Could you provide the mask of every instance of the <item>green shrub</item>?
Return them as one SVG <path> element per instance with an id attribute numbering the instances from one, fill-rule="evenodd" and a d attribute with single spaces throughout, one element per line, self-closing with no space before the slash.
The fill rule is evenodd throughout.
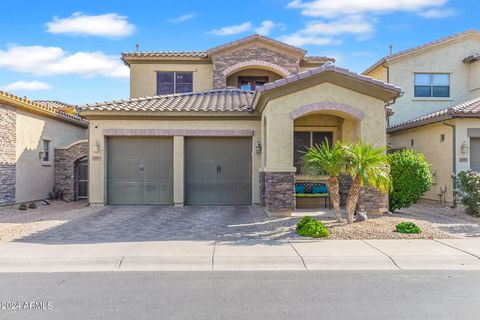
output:
<path id="1" fill-rule="evenodd" d="M 413 150 L 405 150 L 390 154 L 388 158 L 390 166 L 390 173 L 392 181 L 392 188 L 389 199 L 389 203 L 390 211 L 395 211 L 396 209 L 405 208 L 417 202 L 423 194 L 429 190 L 432 183 L 432 177 L 430 171 L 430 166 L 423 154 Z"/>
<path id="2" fill-rule="evenodd" d="M 466 213 L 475 216 L 480 216 L 480 173 L 472 170 L 462 171 L 457 174 L 457 186 L 459 190 L 459 195 L 463 204 L 466 206 Z"/>
<path id="3" fill-rule="evenodd" d="M 32 209 L 36 209 L 37 207 L 36 203 L 34 202 L 32 202 L 28 204 L 28 208 Z"/>
<path id="4" fill-rule="evenodd" d="M 318 238 L 326 237 L 330 236 L 330 233 L 323 223 L 305 215 L 297 224 L 297 233 L 302 236 Z"/>
<path id="5" fill-rule="evenodd" d="M 396 225 L 396 231 L 400 233 L 411 234 L 420 234 L 422 231 L 415 223 L 411 222 L 402 222 Z"/>
<path id="6" fill-rule="evenodd" d="M 27 210 L 28 208 L 28 207 L 26 203 L 22 203 L 22 205 L 21 203 L 18 209 L 21 210 Z"/>

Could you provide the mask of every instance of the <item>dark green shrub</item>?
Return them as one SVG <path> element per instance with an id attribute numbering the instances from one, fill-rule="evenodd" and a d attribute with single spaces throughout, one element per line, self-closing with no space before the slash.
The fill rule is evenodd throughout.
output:
<path id="1" fill-rule="evenodd" d="M 475 216 L 480 216 L 480 173 L 472 170 L 462 171 L 457 174 L 457 186 L 459 190 L 459 194 L 461 201 L 466 207 L 466 213 Z"/>
<path id="2" fill-rule="evenodd" d="M 430 171 L 430 166 L 423 154 L 413 150 L 405 150 L 390 154 L 388 158 L 390 166 L 390 174 L 392 181 L 392 188 L 389 199 L 389 203 L 390 211 L 395 211 L 396 209 L 405 208 L 417 202 L 423 194 L 429 190 L 432 183 L 432 177 Z"/>
<path id="3" fill-rule="evenodd" d="M 396 225 L 396 231 L 400 233 L 411 234 L 420 234 L 422 231 L 415 223 L 411 222 L 402 222 Z"/>
<path id="4" fill-rule="evenodd" d="M 36 209 L 37 207 L 36 203 L 34 202 L 32 202 L 28 204 L 28 208 L 32 209 Z"/>
<path id="5" fill-rule="evenodd" d="M 26 203 L 22 203 L 22 205 L 21 203 L 18 209 L 21 210 L 27 210 L 28 208 L 28 207 Z"/>
<path id="6" fill-rule="evenodd" d="M 302 236 L 318 238 L 326 237 L 330 236 L 330 233 L 323 223 L 305 215 L 297 224 L 297 233 Z"/>

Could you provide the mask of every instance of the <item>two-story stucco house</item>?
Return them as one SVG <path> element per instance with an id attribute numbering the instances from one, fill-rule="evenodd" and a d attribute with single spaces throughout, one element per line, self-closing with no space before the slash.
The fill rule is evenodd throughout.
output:
<path id="1" fill-rule="evenodd" d="M 131 99 L 80 106 L 81 114 L 89 120 L 90 164 L 90 203 L 96 204 L 214 205 L 242 205 L 263 204 L 268 214 L 288 215 L 295 207 L 294 181 L 309 178 L 299 175 L 301 149 L 326 140 L 351 142 L 360 139 L 381 147 L 386 145 L 386 120 L 385 105 L 394 101 L 399 94 L 400 88 L 366 76 L 362 76 L 334 66 L 331 58 L 306 56 L 306 51 L 266 37 L 255 35 L 204 51 L 178 52 L 139 52 L 123 53 L 122 58 L 131 70 Z M 367 209 L 371 211 L 385 210 L 386 205 L 382 197 L 367 196 L 377 190 L 364 190 Z"/>
<path id="2" fill-rule="evenodd" d="M 366 70 L 364 74 L 381 80 L 390 82 L 402 87 L 403 93 L 390 108 L 394 114 L 389 116 L 388 143 L 392 149 L 414 149 L 423 153 L 431 164 L 434 183 L 430 191 L 423 195 L 425 199 L 450 203 L 454 203 L 455 185 L 452 173 L 457 173 L 461 170 L 469 169 L 480 170 L 480 89 L 480 32 L 473 30 L 469 30 L 385 57 Z"/>
<path id="3" fill-rule="evenodd" d="M 74 200 L 87 195 L 87 153 L 88 122 L 72 112 L 66 112 L 62 109 L 57 109 L 58 102 L 44 101 L 37 102 L 15 96 L 0 90 L 0 205 L 46 199 L 54 186 L 62 190 L 64 200 Z M 80 181 L 81 175 L 85 181 Z M 62 103 L 62 108 L 67 106 Z"/>

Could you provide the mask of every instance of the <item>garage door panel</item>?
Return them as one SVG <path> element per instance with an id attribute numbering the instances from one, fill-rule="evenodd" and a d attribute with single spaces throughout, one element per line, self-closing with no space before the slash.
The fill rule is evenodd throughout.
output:
<path id="1" fill-rule="evenodd" d="M 113 204 L 172 204 L 173 200 L 173 139 L 163 137 L 159 138 L 147 137 L 115 137 L 108 140 L 108 182 L 107 191 L 108 203 Z"/>
<path id="2" fill-rule="evenodd" d="M 247 205 L 251 204 L 251 138 L 241 138 L 221 137 L 201 138 L 194 137 L 185 139 L 185 199 L 187 204 L 200 205 Z"/>
<path id="3" fill-rule="evenodd" d="M 480 171 L 480 138 L 470 138 L 470 168 L 476 171 Z"/>

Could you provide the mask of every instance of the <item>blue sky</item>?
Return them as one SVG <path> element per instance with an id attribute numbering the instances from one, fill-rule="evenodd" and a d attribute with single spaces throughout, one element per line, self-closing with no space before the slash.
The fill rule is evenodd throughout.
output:
<path id="1" fill-rule="evenodd" d="M 121 51 L 133 51 L 137 42 L 144 51 L 167 50 L 202 50 L 247 36 L 255 32 L 307 49 L 309 55 L 328 55 L 338 60 L 336 65 L 360 72 L 388 52 L 388 46 L 392 44 L 395 52 L 468 29 L 480 29 L 478 17 L 480 2 L 475 1 L 421 0 L 261 0 L 223 1 L 175 1 L 71 0 L 67 1 L 53 0 L 35 1 L 18 0 L 0 2 L 0 89 L 33 99 L 53 99 L 75 104 L 129 98 L 128 70 L 119 59 Z"/>

